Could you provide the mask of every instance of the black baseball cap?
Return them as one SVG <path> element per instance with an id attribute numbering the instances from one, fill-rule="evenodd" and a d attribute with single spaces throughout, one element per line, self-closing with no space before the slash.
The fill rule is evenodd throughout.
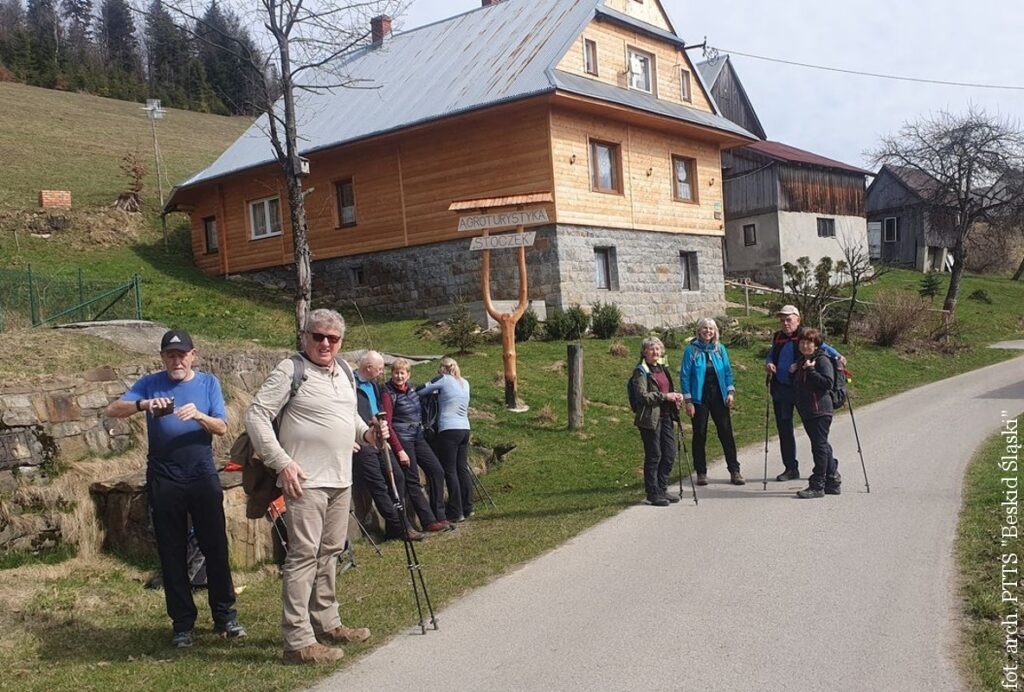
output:
<path id="1" fill-rule="evenodd" d="M 185 352 L 191 351 L 194 347 L 190 336 L 185 330 L 170 330 L 165 333 L 161 340 L 161 352 L 172 350 L 177 350 Z"/>

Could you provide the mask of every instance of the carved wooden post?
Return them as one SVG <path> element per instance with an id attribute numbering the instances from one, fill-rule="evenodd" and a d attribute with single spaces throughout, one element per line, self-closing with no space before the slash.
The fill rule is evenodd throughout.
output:
<path id="1" fill-rule="evenodd" d="M 500 313 L 493 304 L 490 293 L 490 249 L 483 249 L 481 279 L 484 305 L 488 314 L 499 323 L 501 328 L 505 387 L 505 404 L 508 409 L 516 411 L 524 411 L 528 408 L 518 400 L 517 392 L 516 350 L 515 345 L 515 325 L 524 313 L 528 305 L 528 290 L 525 251 L 525 247 L 520 243 L 518 251 L 519 285 L 518 305 L 512 313 Z M 517 227 L 517 234 L 523 234 L 523 225 Z M 487 230 L 482 234 L 487 237 Z"/>

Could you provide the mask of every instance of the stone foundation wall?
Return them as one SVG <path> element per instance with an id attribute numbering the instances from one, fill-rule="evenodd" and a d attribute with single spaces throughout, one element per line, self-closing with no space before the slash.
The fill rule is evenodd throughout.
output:
<path id="1" fill-rule="evenodd" d="M 649 327 L 680 326 L 701 316 L 721 314 L 725 309 L 721 237 L 561 225 L 537 227 L 535 245 L 526 251 L 529 300 L 544 302 L 547 311 L 566 308 L 575 303 L 588 306 L 597 301 L 614 303 L 622 309 L 625 320 Z M 314 292 L 341 309 L 350 304 L 384 313 L 435 317 L 460 299 L 473 307 L 481 300 L 481 252 L 470 252 L 468 239 L 313 262 Z M 510 250 L 491 251 L 491 291 L 493 300 L 516 300 L 518 289 L 517 252 Z M 594 248 L 614 248 L 616 263 L 612 290 L 596 289 Z M 239 279 L 252 280 L 290 291 L 294 286 L 294 267 L 281 267 L 240 275 Z M 697 289 L 683 290 L 680 263 L 680 252 L 697 253 Z M 473 311 L 484 325 L 481 310 Z"/>

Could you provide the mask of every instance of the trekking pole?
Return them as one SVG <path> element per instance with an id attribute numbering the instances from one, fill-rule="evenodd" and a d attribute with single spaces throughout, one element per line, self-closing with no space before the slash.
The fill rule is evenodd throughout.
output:
<path id="1" fill-rule="evenodd" d="M 682 423 L 680 419 L 676 419 L 677 457 L 681 448 L 683 456 L 685 460 L 690 482 L 694 504 L 698 505 L 699 503 L 694 483 L 692 465 L 690 464 L 688 451 L 683 438 Z M 680 469 L 680 494 L 683 495 L 682 484 L 682 469 Z"/>
<path id="2" fill-rule="evenodd" d="M 354 510 L 350 506 L 350 515 L 355 521 L 364 537 L 371 545 L 379 557 L 382 557 L 382 552 L 378 544 L 374 540 L 363 523 L 359 519 Z"/>
<path id="3" fill-rule="evenodd" d="M 766 393 L 765 425 L 764 466 L 763 491 L 767 491 L 768 469 L 768 452 L 769 430 L 769 417 L 771 406 L 771 388 L 770 390 L 771 377 L 770 372 L 766 377 L 765 389 Z"/>
<path id="4" fill-rule="evenodd" d="M 857 446 L 857 451 L 860 458 L 867 493 L 870 493 L 870 487 L 866 470 L 866 467 L 855 419 L 854 408 L 852 402 L 852 397 L 847 391 L 847 402 L 849 409 Z M 846 376 L 846 372 L 844 370 L 844 377 Z"/>
<path id="5" fill-rule="evenodd" d="M 380 434 L 380 427 L 378 427 L 377 446 L 389 485 L 395 509 L 401 520 L 403 540 L 414 600 L 417 609 L 421 633 L 426 635 L 426 630 L 420 596 L 421 589 L 434 631 L 438 629 L 438 624 L 432 606 L 422 570 L 415 551 L 415 546 L 409 535 L 411 529 L 401 496 L 397 487 L 393 470 L 393 461 L 389 446 Z M 375 414 L 379 423 L 386 421 L 386 415 L 383 411 Z M 417 575 L 420 581 L 417 585 Z"/>
<path id="6" fill-rule="evenodd" d="M 479 501 L 483 502 L 485 498 L 488 503 L 496 510 L 496 504 L 484 485 L 472 468 L 470 468 L 470 473 L 474 487 L 476 490 Z"/>

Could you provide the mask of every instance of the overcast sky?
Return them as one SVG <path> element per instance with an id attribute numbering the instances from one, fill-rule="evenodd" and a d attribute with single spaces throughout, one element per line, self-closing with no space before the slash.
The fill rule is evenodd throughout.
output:
<path id="1" fill-rule="evenodd" d="M 719 48 L 792 61 L 869 72 L 937 80 L 1017 86 L 1018 90 L 999 90 L 913 83 L 808 69 L 733 55 L 732 60 L 769 138 L 852 164 L 871 168 L 863 152 L 876 146 L 880 134 L 896 132 L 904 121 L 941 110 L 961 112 L 971 104 L 1024 125 L 1024 4 L 1017 0 L 993 0 L 914 2 L 907 0 L 861 0 L 858 4 L 813 0 L 698 2 L 691 0 L 663 0 L 663 4 L 678 34 L 689 44 L 700 44 L 706 35 L 710 44 Z M 413 28 L 479 7 L 481 0 L 414 0 L 400 23 L 401 29 Z M 689 53 L 696 62 L 702 59 L 697 49 Z M 531 0 L 508 0 L 527 7 Z"/>

